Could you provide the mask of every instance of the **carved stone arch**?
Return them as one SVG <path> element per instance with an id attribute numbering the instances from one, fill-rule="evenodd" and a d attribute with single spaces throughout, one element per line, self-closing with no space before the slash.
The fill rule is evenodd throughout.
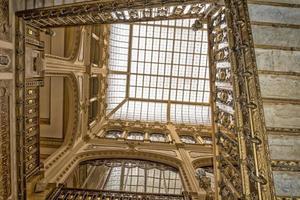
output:
<path id="1" fill-rule="evenodd" d="M 83 27 L 81 26 L 79 27 L 69 27 L 67 28 L 72 28 L 76 29 L 74 31 L 73 41 L 70 41 L 70 43 L 73 43 L 72 47 L 70 47 L 71 51 L 70 49 L 71 53 L 70 51 L 70 56 L 67 56 L 68 60 L 72 60 L 75 61 L 75 60 L 78 56 L 80 50 L 80 46 L 82 45 L 79 45 L 83 42 L 82 39 Z M 70 37 L 65 36 L 68 38 Z"/>
<path id="2" fill-rule="evenodd" d="M 71 72 L 46 72 L 46 76 L 60 76 L 66 78 L 67 82 L 68 85 L 69 83 L 70 91 L 69 103 L 70 107 L 69 116 L 71 116 L 68 121 L 65 135 L 63 144 L 62 145 L 56 152 L 48 157 L 45 161 L 44 166 L 46 170 L 51 166 L 67 152 L 73 145 L 78 135 L 80 119 L 80 114 L 79 97 L 80 99 L 79 92 L 79 85 L 75 74 Z"/>
<path id="3" fill-rule="evenodd" d="M 148 161 L 157 162 L 171 166 L 179 170 L 185 190 L 188 191 L 192 191 L 191 182 L 188 177 L 188 171 L 185 167 L 184 162 L 178 158 L 172 157 L 167 155 L 163 155 L 158 153 L 149 152 L 145 152 L 130 150 L 119 150 L 121 149 L 116 150 L 108 149 L 110 150 L 92 150 L 92 144 L 90 147 L 92 151 L 84 152 L 77 154 L 69 163 L 59 174 L 55 177 L 54 181 L 58 183 L 63 183 L 77 166 L 82 162 L 90 160 L 101 159 L 108 159 L 112 158 L 125 159 L 139 159 Z"/>
<path id="4" fill-rule="evenodd" d="M 85 45 L 81 45 L 84 39 L 85 38 L 82 38 L 83 31 L 84 27 L 82 26 L 78 26 L 80 27 L 69 27 L 67 28 L 72 28 L 74 29 L 74 33 L 66 37 L 69 38 L 70 38 L 71 41 L 68 42 L 72 45 L 67 49 L 70 49 L 70 53 L 67 54 L 69 55 L 65 57 L 49 54 L 47 54 L 47 57 L 55 58 L 61 60 L 73 62 L 77 61 L 78 56 L 80 51 L 80 47 Z M 66 40 L 65 43 L 64 45 L 66 45 Z"/>

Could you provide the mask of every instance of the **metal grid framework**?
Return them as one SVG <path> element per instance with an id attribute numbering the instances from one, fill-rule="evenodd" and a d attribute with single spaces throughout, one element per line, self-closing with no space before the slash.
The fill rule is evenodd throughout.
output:
<path id="1" fill-rule="evenodd" d="M 113 73 L 109 74 L 108 79 L 109 91 L 108 89 L 107 100 L 108 104 L 107 111 L 109 113 L 116 107 L 126 98 L 126 86 L 127 78 L 126 74 L 119 73 L 121 72 L 126 72 L 128 68 L 129 40 L 129 26 L 125 24 L 118 24 L 118 26 L 114 26 L 111 30 L 110 45 L 109 51 L 110 53 L 109 66 L 110 70 L 120 72 L 115 74 Z"/>
<path id="2" fill-rule="evenodd" d="M 207 56 L 208 46 L 206 26 L 196 32 L 190 29 L 195 19 L 182 19 L 180 20 L 174 20 L 152 21 L 137 23 L 132 25 L 120 24 L 112 25 L 111 29 L 110 50 L 110 59 L 109 63 L 110 70 L 108 96 L 108 113 L 114 119 L 149 121 L 170 122 L 192 124 L 210 124 L 209 89 L 209 72 Z"/>
<path id="3" fill-rule="evenodd" d="M 207 60 L 207 33 L 203 30 L 195 32 L 190 28 L 194 20 L 187 20 L 170 20 L 142 23 L 133 25 L 130 70 L 130 85 L 129 98 L 170 101 L 176 101 L 182 103 L 199 102 L 208 103 L 209 98 L 209 86 Z"/>

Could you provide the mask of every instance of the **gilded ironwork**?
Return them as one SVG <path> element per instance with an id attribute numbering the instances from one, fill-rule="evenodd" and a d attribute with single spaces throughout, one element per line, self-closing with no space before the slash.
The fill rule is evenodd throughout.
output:
<path id="1" fill-rule="evenodd" d="M 214 193 L 212 189 L 211 180 L 211 178 L 207 176 L 206 171 L 206 170 L 202 168 L 198 168 L 197 170 L 196 168 L 196 176 L 198 179 L 199 183 L 199 187 L 204 189 L 206 192 L 207 193 L 206 200 L 213 200 L 214 198 Z"/>
<path id="2" fill-rule="evenodd" d="M 225 7 L 220 9 L 215 15 L 211 16 L 209 27 L 210 40 L 209 41 L 211 50 L 210 55 L 210 59 L 212 70 L 211 79 L 215 81 L 212 87 L 215 114 L 215 142 L 216 148 L 215 157 L 217 189 L 217 198 L 224 199 L 251 199 L 255 200 L 270 199 L 274 199 L 271 171 L 269 164 L 269 158 L 266 140 L 260 93 L 258 84 L 254 53 L 252 47 L 252 39 L 247 10 L 247 6 L 245 1 L 231 0 L 225 0 Z"/>
<path id="3" fill-rule="evenodd" d="M 201 2 L 193 0 L 186 0 L 179 2 L 175 0 L 167 1 L 160 0 L 158 1 L 152 0 L 148 1 L 142 0 L 135 1 L 127 0 L 121 1 L 94 1 L 89 3 L 75 4 L 68 4 L 59 6 L 55 6 L 51 8 L 42 8 L 23 11 L 16 13 L 21 17 L 32 25 L 39 28 L 75 25 L 100 24 L 134 22 L 154 20 L 172 19 L 195 18 L 204 18 L 213 8 L 205 6 L 205 3 L 213 3 L 217 1 L 211 0 L 201 1 Z"/>
<path id="4" fill-rule="evenodd" d="M 271 171 L 269 161 L 262 108 L 262 104 L 257 77 L 257 71 L 255 63 L 251 32 L 249 22 L 246 2 L 242 0 L 225 0 L 225 7 L 219 9 L 217 14 L 209 16 L 211 20 L 209 25 L 210 43 L 211 80 L 215 81 L 212 87 L 212 101 L 220 104 L 213 104 L 215 117 L 215 135 L 214 142 L 216 146 L 215 158 L 217 190 L 218 197 L 224 199 L 251 199 L 255 200 L 274 199 Z M 32 99 L 26 100 L 25 61 L 24 55 L 25 49 L 25 27 L 23 20 L 39 28 L 86 24 L 128 22 L 182 18 L 186 17 L 183 13 L 183 7 L 178 5 L 178 1 L 147 1 L 147 9 L 144 1 L 136 1 L 104 2 L 94 2 L 89 4 L 85 3 L 69 6 L 60 6 L 47 9 L 44 8 L 19 12 L 18 15 L 23 19 L 17 19 L 16 58 L 16 92 L 17 106 L 16 110 L 17 118 L 17 144 L 23 147 L 25 142 L 26 123 L 36 123 L 35 118 L 25 118 L 26 114 L 35 113 L 36 109 L 26 110 L 26 104 L 36 104 L 38 100 Z M 24 188 L 23 159 L 24 153 L 22 147 L 19 151 L 18 164 L 19 198 L 23 200 L 25 192 Z M 199 7 L 191 6 L 189 17 L 202 17 L 199 13 L 203 10 L 198 1 L 183 1 L 179 4 L 195 4 Z M 82 192 L 61 189 L 58 191 L 71 196 L 62 196 L 63 199 Z M 126 124 L 128 130 L 134 127 L 143 130 L 149 126 L 138 126 L 135 121 L 131 124 Z M 26 39 L 28 43 L 43 48 L 42 44 Z M 155 17 L 151 17 L 154 6 L 156 10 Z M 83 191 L 82 195 L 89 195 L 88 191 Z M 171 13 L 170 8 L 175 2 L 175 6 Z M 123 127 L 125 123 L 121 122 L 119 126 Z M 36 131 L 36 127 L 28 130 Z M 220 106 L 222 104 L 228 107 Z"/>
<path id="5" fill-rule="evenodd" d="M 54 200 L 59 199 L 64 200 L 87 199 L 119 199 L 138 200 L 142 199 L 153 200 L 189 200 L 191 199 L 190 195 L 189 195 L 185 193 L 181 195 L 161 194 L 157 194 L 133 192 L 116 191 L 102 190 L 94 190 L 82 189 L 68 188 L 64 188 L 60 185 L 53 193 L 53 194 L 48 197 L 47 200 Z"/>

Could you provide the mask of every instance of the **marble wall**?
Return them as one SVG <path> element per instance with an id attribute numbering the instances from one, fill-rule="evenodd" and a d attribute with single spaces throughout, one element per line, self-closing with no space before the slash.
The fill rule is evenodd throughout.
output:
<path id="1" fill-rule="evenodd" d="M 299 150 L 300 139 L 300 59 L 300 1 L 296 0 L 266 0 L 260 1 L 252 0 L 248 1 L 250 20 L 251 20 L 255 51 L 259 73 L 260 84 L 264 107 L 265 120 L 268 132 L 269 146 L 272 160 L 291 161 L 300 162 L 300 148 Z M 275 191 L 278 196 L 300 196 L 300 174 L 299 170 L 289 171 L 288 165 L 284 170 L 279 171 L 275 170 L 273 171 L 275 186 Z"/>

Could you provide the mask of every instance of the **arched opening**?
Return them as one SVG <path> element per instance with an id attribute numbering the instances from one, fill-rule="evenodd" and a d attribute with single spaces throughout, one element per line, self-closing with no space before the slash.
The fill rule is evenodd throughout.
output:
<path id="1" fill-rule="evenodd" d="M 150 193 L 161 194 L 181 194 L 184 190 L 183 183 L 178 169 L 168 165 L 152 161 L 129 159 L 102 159 L 98 160 L 92 160 L 81 162 L 78 166 L 65 182 L 65 186 L 71 188 L 77 188 L 97 190 L 121 191 L 128 192 Z"/>
<path id="2" fill-rule="evenodd" d="M 76 27 L 68 27 L 52 28 L 43 33 L 41 33 L 41 40 L 44 41 L 45 47 L 45 53 L 49 55 L 50 55 L 67 59 L 71 59 L 75 56 L 73 54 L 77 52 L 80 39 L 80 32 L 81 28 L 78 26 Z"/>
<path id="3" fill-rule="evenodd" d="M 48 74 L 45 78 L 44 82 L 44 86 L 40 88 L 39 96 L 41 100 L 40 105 L 40 157 L 42 161 L 46 159 L 58 149 L 65 143 L 70 139 L 69 133 L 71 133 L 71 124 L 76 116 L 73 114 L 74 110 L 73 103 L 76 98 L 71 77 L 65 74 L 59 75 L 52 74 Z"/>

